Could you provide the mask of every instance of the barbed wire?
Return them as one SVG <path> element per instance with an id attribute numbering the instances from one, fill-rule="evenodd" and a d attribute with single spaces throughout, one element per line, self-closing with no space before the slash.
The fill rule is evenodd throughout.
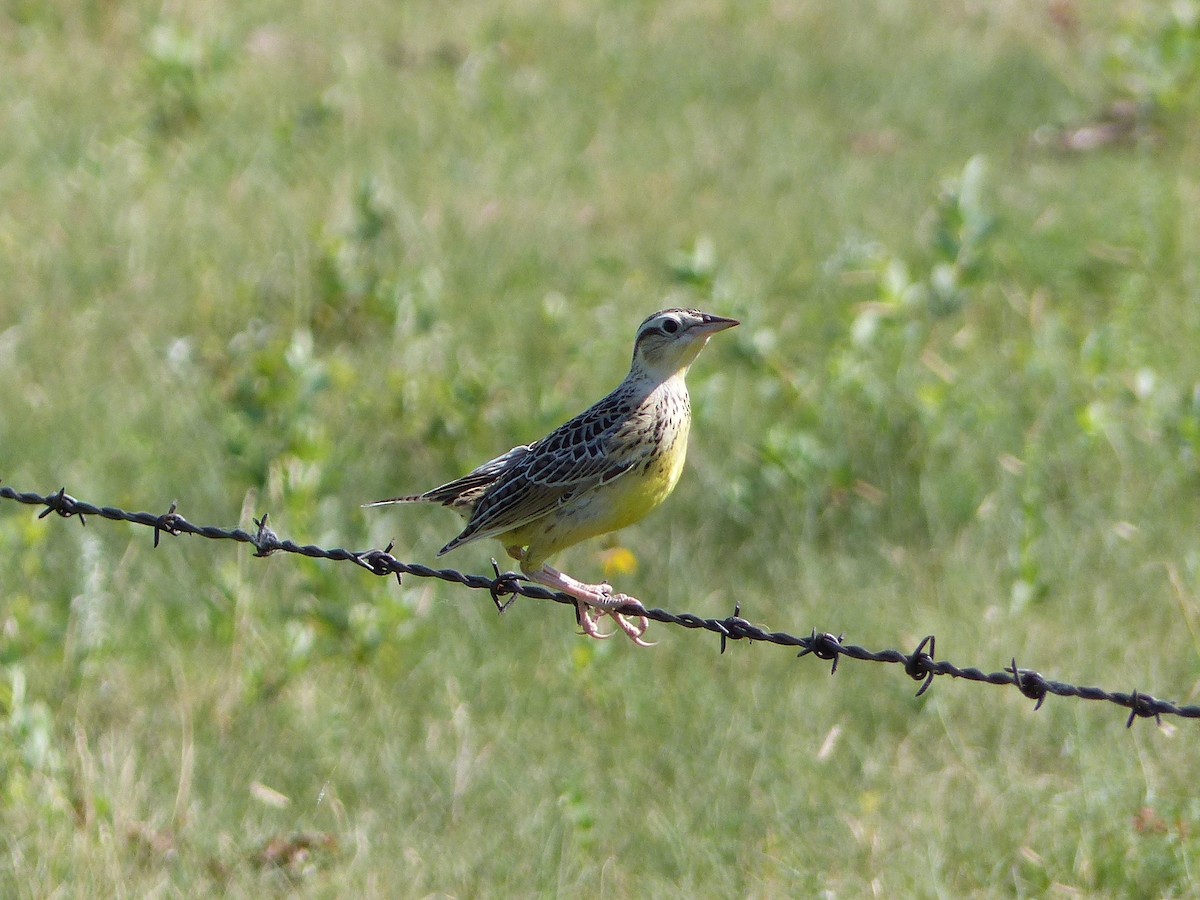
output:
<path id="1" fill-rule="evenodd" d="M 916 696 L 926 693 L 937 675 L 973 682 L 1015 687 L 1039 709 L 1050 695 L 1111 703 L 1130 710 L 1126 728 L 1138 718 L 1153 718 L 1160 723 L 1163 715 L 1200 719 L 1200 705 L 1178 705 L 1137 690 L 1125 693 L 1047 679 L 1037 671 L 1018 667 L 1015 656 L 1003 671 L 987 673 L 976 667 L 959 667 L 947 661 L 934 659 L 936 641 L 933 634 L 923 638 L 911 654 L 893 649 L 874 651 L 843 641 L 845 636 L 813 630 L 807 637 L 761 629 L 742 617 L 739 603 L 730 617 L 712 618 L 645 607 L 635 601 L 611 611 L 688 629 L 709 631 L 720 636 L 720 652 L 724 653 L 729 642 L 742 640 L 801 649 L 797 656 L 811 656 L 830 662 L 833 675 L 843 657 L 859 661 L 898 664 L 911 679 L 922 682 Z M 437 579 L 487 591 L 501 614 L 520 596 L 577 606 L 573 597 L 532 584 L 519 573 L 502 572 L 493 559 L 493 578 L 403 562 L 391 555 L 392 543 L 382 550 L 353 551 L 300 544 L 279 538 L 269 525 L 268 514 L 253 520 L 257 531 L 195 525 L 177 513 L 177 504 L 172 502 L 166 513 L 130 512 L 111 506 L 100 507 L 70 496 L 63 488 L 49 495 L 21 492 L 0 484 L 0 498 L 43 508 L 38 518 L 56 514 L 64 518 L 77 517 L 83 525 L 89 515 L 153 528 L 156 549 L 162 536 L 196 535 L 213 540 L 230 540 L 255 546 L 255 556 L 266 557 L 279 551 L 338 562 L 351 562 L 378 576 L 395 576 L 400 584 L 404 575 Z"/>

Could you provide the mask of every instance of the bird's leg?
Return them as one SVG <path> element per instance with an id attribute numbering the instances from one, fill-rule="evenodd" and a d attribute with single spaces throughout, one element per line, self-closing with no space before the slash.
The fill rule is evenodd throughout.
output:
<path id="1" fill-rule="evenodd" d="M 639 610 L 643 607 L 637 599 L 624 594 L 613 594 L 611 586 L 607 583 L 591 584 L 579 581 L 545 564 L 540 570 L 525 570 L 525 574 L 534 581 L 564 593 L 576 599 L 579 623 L 585 635 L 599 639 L 606 639 L 616 632 L 604 633 L 597 628 L 599 615 L 611 615 L 619 628 L 638 646 L 653 646 L 642 639 L 648 628 L 648 620 L 644 613 L 637 613 L 632 616 L 614 611 L 628 605 L 635 605 Z"/>

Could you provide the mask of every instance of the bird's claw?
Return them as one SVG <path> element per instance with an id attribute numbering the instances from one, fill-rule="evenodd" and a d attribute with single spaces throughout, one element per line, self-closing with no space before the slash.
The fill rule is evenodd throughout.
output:
<path id="1" fill-rule="evenodd" d="M 584 635 L 601 640 L 609 639 L 619 629 L 638 646 L 648 647 L 654 644 L 643 639 L 650 625 L 645 608 L 636 598 L 623 594 L 614 594 L 609 583 L 589 584 L 578 581 L 547 565 L 543 565 L 541 569 L 524 569 L 529 579 L 568 595 L 575 600 L 578 623 Z M 611 615 L 616 625 L 613 631 L 605 632 L 599 626 L 599 619 Z"/>
<path id="2" fill-rule="evenodd" d="M 599 616 L 604 613 L 582 601 L 577 602 L 577 617 L 583 635 L 599 640 L 606 640 L 612 637 L 617 631 L 604 632 L 599 629 Z"/>
<path id="3" fill-rule="evenodd" d="M 578 618 L 583 634 L 599 640 L 608 640 L 620 629 L 636 645 L 642 647 L 652 647 L 657 642 L 648 642 L 643 639 L 649 627 L 649 620 L 643 612 L 632 616 L 615 610 L 631 604 L 641 608 L 640 602 L 633 598 L 623 594 L 611 595 L 611 586 L 601 585 L 605 589 L 602 594 L 602 602 L 592 604 L 585 601 L 578 601 Z M 600 631 L 599 619 L 604 616 L 610 616 L 618 627 L 609 632 Z"/>

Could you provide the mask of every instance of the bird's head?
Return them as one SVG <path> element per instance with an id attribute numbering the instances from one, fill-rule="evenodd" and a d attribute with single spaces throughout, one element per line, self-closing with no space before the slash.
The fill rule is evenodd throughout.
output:
<path id="1" fill-rule="evenodd" d="M 672 308 L 657 312 L 646 318 L 638 328 L 633 355 L 633 368 L 649 376 L 664 380 L 676 374 L 683 375 L 713 334 L 738 325 L 739 321 L 689 309 Z"/>

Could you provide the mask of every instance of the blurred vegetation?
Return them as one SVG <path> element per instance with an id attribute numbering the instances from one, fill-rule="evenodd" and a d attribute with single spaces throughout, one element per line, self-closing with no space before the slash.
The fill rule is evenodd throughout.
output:
<path id="1" fill-rule="evenodd" d="M 179 508 L 192 522 L 243 523 L 267 509 L 278 532 L 299 541 L 364 548 L 396 541 L 397 556 L 426 563 L 460 523 L 444 510 L 361 511 L 360 502 L 436 484 L 565 420 L 623 377 L 636 323 L 658 307 L 685 302 L 744 320 L 705 351 L 690 375 L 695 413 L 689 469 L 670 503 L 643 524 L 565 553 L 558 564 L 674 610 L 742 615 L 786 631 L 831 630 L 870 647 L 910 647 L 929 632 L 953 661 L 998 670 L 1012 659 L 1053 677 L 1195 702 L 1200 684 L 1200 238 L 1200 2 L 812 3 L 799 2 L 402 4 L 13 2 L 0 5 L 0 376 L 0 475 L 5 483 L 139 509 Z M 1195 895 L 1200 815 L 1189 723 L 1125 725 L 1116 711 L 1052 699 L 1036 714 L 1015 693 L 944 682 L 918 701 L 897 673 L 844 664 L 836 676 L 785 654 L 656 629 L 656 650 L 579 639 L 568 612 L 525 601 L 498 619 L 487 599 L 409 578 L 403 586 L 311 560 L 269 559 L 180 537 L 159 548 L 124 526 L 39 520 L 15 505 L 0 514 L 0 893 L 5 896 L 858 895 Z M 480 572 L 499 548 L 471 546 L 445 562 Z"/>

